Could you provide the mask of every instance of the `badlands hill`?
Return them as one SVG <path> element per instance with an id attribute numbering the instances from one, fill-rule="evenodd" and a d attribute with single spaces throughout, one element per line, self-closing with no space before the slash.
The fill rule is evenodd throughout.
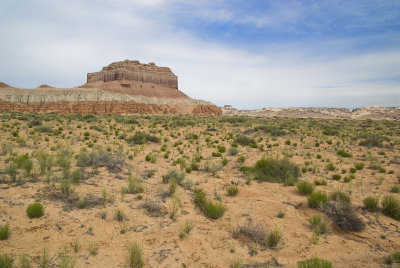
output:
<path id="1" fill-rule="evenodd" d="M 0 111 L 40 112 L 73 113 L 116 114 L 142 113 L 151 114 L 171 114 L 221 115 L 221 109 L 211 103 L 190 98 L 178 89 L 178 78 L 168 67 L 158 67 L 154 63 L 142 64 L 138 61 L 125 60 L 120 62 L 116 62 L 104 67 L 101 71 L 87 74 L 87 83 L 82 86 L 67 89 L 57 88 L 46 85 L 42 85 L 34 89 L 19 89 L 0 82 Z"/>
<path id="2" fill-rule="evenodd" d="M 234 108 L 230 105 L 226 105 L 220 109 L 222 109 L 223 115 L 232 116 L 249 116 L 272 117 L 304 118 L 314 118 L 337 119 L 357 119 L 400 120 L 400 107 L 391 107 L 369 106 L 351 110 L 343 108 L 303 108 L 299 107 L 287 108 L 265 108 L 253 110 L 239 110 Z"/>

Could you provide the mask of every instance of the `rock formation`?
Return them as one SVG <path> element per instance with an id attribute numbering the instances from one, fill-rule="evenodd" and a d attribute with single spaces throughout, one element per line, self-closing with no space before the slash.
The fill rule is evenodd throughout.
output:
<path id="1" fill-rule="evenodd" d="M 105 82 L 109 82 L 119 80 L 126 80 L 140 82 L 149 83 L 175 89 L 178 89 L 178 85 L 177 76 L 167 67 L 159 67 L 152 63 L 146 64 L 142 64 L 138 61 L 124 60 L 126 61 L 116 62 L 111 64 L 103 68 L 100 72 L 90 73 L 87 74 L 87 83 L 91 83 L 99 81 Z"/>
<path id="2" fill-rule="evenodd" d="M 141 64 L 137 61 L 125 61 L 113 63 L 96 73 L 89 73 L 87 77 L 88 83 L 79 87 L 67 89 L 54 88 L 46 85 L 33 89 L 22 89 L 14 88 L 0 82 L 0 111 L 41 112 L 79 113 L 112 114 L 143 113 L 150 114 L 185 114 L 208 115 L 222 115 L 221 109 L 211 103 L 192 99 L 177 89 L 177 78 L 168 67 L 157 67 L 154 63 L 146 64 Z"/>
<path id="3" fill-rule="evenodd" d="M 351 110 L 343 108 L 303 108 L 299 107 L 285 108 L 265 108 L 253 110 L 239 110 L 234 108 L 230 105 L 226 105 L 220 109 L 222 109 L 223 115 L 232 116 L 254 116 L 277 117 L 302 118 L 315 118 L 338 119 L 375 119 L 400 120 L 400 107 L 391 107 L 369 106 Z"/>

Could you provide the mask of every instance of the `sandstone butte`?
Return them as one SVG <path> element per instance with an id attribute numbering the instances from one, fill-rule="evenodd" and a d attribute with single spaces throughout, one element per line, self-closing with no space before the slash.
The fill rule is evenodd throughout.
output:
<path id="1" fill-rule="evenodd" d="M 210 102 L 191 99 L 178 89 L 178 77 L 167 67 L 158 67 L 154 63 L 142 64 L 138 61 L 125 60 L 120 62 L 116 62 L 104 67 L 98 72 L 87 74 L 87 83 L 79 87 L 65 89 L 42 85 L 33 89 L 21 89 L 12 87 L 0 81 L 0 111 L 36 112 L 41 113 L 73 113 L 108 114 L 183 114 L 206 115 L 222 115 L 222 110 Z"/>

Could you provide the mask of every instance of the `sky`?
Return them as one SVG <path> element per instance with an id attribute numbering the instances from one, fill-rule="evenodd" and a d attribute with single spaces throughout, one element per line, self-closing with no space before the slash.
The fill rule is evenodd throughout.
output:
<path id="1" fill-rule="evenodd" d="M 86 82 L 86 73 L 99 71 L 103 67 L 113 62 L 127 59 L 138 60 L 143 63 L 155 62 L 157 66 L 168 66 L 178 77 L 179 89 L 193 98 L 210 101 L 219 106 L 230 105 L 240 109 L 253 109 L 265 107 L 334 107 L 353 108 L 372 105 L 391 106 L 400 106 L 400 0 L 347 0 L 343 1 L 325 0 L 291 1 L 279 0 L 199 0 L 195 1 L 171 0 L 72 0 L 65 1 L 47 0 L 1 0 L 0 11 L 0 80 L 12 86 L 23 88 L 33 88 L 43 84 L 65 88 L 81 85 Z"/>

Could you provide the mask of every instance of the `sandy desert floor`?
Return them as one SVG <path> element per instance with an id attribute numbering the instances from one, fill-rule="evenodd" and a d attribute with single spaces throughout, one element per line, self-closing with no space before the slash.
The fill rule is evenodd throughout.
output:
<path id="1" fill-rule="evenodd" d="M 13 267 L 63 267 L 129 267 L 128 246 L 135 242 L 141 246 L 144 267 L 297 267 L 298 262 L 316 257 L 330 261 L 334 267 L 385 267 L 387 255 L 399 250 L 400 240 L 399 221 L 386 215 L 381 203 L 385 196 L 392 196 L 399 201 L 400 161 L 400 123 L 395 121 L 303 119 L 228 117 L 106 115 L 101 116 L 45 114 L 0 113 L 0 226 L 9 225 L 9 237 L 0 241 L 0 253 L 14 259 Z M 338 191 L 350 197 L 352 212 L 364 225 L 361 231 L 346 231 L 335 223 L 335 219 L 322 208 L 310 208 L 307 195 L 301 195 L 296 185 L 260 180 L 243 167 L 252 167 L 262 158 L 267 159 L 287 159 L 300 170 L 298 181 L 310 182 L 316 190 L 330 194 Z M 216 219 L 208 216 L 195 201 L 194 189 L 202 189 L 208 200 L 225 208 L 223 215 Z M 311 227 L 309 219 L 319 213 L 327 222 L 327 233 L 319 233 Z M 26 211 L 29 204 L 39 201 L 44 207 L 44 215 L 38 218 L 29 218 Z M 365 207 L 363 200 L 369 196 L 379 198 L 378 210 L 371 211 Z M 268 238 L 275 230 L 278 235 L 276 247 L 270 244 Z M 176 178 L 165 183 L 170 177 L 165 175 L 174 170 Z M 227 190 L 237 188 L 237 196 L 229 196 Z M 182 234 L 185 225 L 190 225 L 192 230 Z M 355 163 L 363 163 L 366 167 L 355 169 Z M 341 176 L 337 181 L 331 177 L 335 174 Z M 316 185 L 316 181 L 326 182 L 326 185 Z"/>

